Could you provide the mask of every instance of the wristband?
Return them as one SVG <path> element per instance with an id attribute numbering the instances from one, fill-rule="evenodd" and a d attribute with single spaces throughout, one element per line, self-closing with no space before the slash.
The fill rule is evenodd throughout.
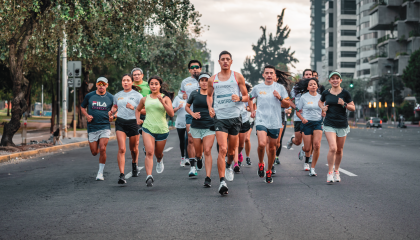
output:
<path id="1" fill-rule="evenodd" d="M 346 108 L 347 107 L 347 103 L 344 103 L 343 106 L 343 108 Z"/>
<path id="2" fill-rule="evenodd" d="M 280 100 L 280 102 L 284 100 L 284 98 L 282 97 L 278 100 Z"/>
<path id="3" fill-rule="evenodd" d="M 239 97 L 240 102 L 242 102 L 242 96 Z"/>

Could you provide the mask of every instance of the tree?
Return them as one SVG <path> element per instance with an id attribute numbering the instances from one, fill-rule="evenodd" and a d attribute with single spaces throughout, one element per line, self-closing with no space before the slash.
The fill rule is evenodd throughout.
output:
<path id="1" fill-rule="evenodd" d="M 285 65 L 290 64 L 294 67 L 293 64 L 299 61 L 294 57 L 295 51 L 291 52 L 291 47 L 287 48 L 283 47 L 285 41 L 288 37 L 290 33 L 290 29 L 287 25 L 283 27 L 283 21 L 285 10 L 284 8 L 278 18 L 276 34 L 273 36 L 272 32 L 267 36 L 266 31 L 266 27 L 261 26 L 262 34 L 257 43 L 257 45 L 252 45 L 252 48 L 255 54 L 252 58 L 248 56 L 244 62 L 244 67 L 241 71 L 245 79 L 254 84 L 258 84 L 258 82 L 262 77 L 262 70 L 265 65 L 269 64 L 275 66 L 279 64 Z"/>
<path id="2" fill-rule="evenodd" d="M 5 125 L 0 145 L 7 146 L 13 146 L 12 138 L 19 128 L 22 115 L 28 107 L 28 93 L 30 89 L 30 82 L 24 74 L 35 62 L 30 60 L 45 55 L 49 55 L 57 49 L 60 40 L 66 32 L 69 48 L 69 58 L 73 54 L 80 54 L 75 56 L 87 59 L 96 60 L 92 56 L 102 57 L 111 56 L 120 63 L 134 57 L 130 54 L 137 42 L 143 40 L 142 35 L 146 26 L 160 25 L 167 29 L 186 29 L 191 18 L 195 14 L 193 5 L 187 0 L 152 0 L 148 1 L 136 0 L 107 0 L 101 1 L 87 0 L 83 1 L 61 0 L 41 0 L 25 1 L 3 0 L 0 4 L 0 47 L 1 51 L 0 60 L 7 59 L 8 66 L 13 84 L 12 115 L 10 122 Z M 88 62 L 84 65 L 89 67 Z"/>
<path id="3" fill-rule="evenodd" d="M 417 97 L 417 101 L 419 101 L 420 87 L 420 80 L 419 82 L 420 76 L 420 49 L 413 52 L 410 57 L 408 65 L 404 70 L 402 77 L 402 81 L 404 82 L 405 86 L 409 88 L 415 93 Z"/>

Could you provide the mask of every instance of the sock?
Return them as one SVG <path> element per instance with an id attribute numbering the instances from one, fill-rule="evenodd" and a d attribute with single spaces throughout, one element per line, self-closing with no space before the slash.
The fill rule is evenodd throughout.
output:
<path id="1" fill-rule="evenodd" d="M 305 163 L 309 163 L 309 158 L 311 157 L 305 157 Z"/>
<path id="2" fill-rule="evenodd" d="M 226 178 L 222 177 L 220 178 L 220 182 L 225 181 L 225 179 Z"/>
<path id="3" fill-rule="evenodd" d="M 226 161 L 226 168 L 230 168 L 231 164 L 228 164 Z"/>
<path id="4" fill-rule="evenodd" d="M 198 157 L 196 157 L 196 161 L 201 161 L 202 159 Z"/>
<path id="5" fill-rule="evenodd" d="M 103 174 L 103 169 L 104 171 L 105 164 L 99 163 L 99 172 Z"/>
<path id="6" fill-rule="evenodd" d="M 246 157 L 249 158 L 248 154 Z"/>
<path id="7" fill-rule="evenodd" d="M 190 163 L 191 167 L 195 166 L 195 159 L 194 158 L 190 158 Z"/>
<path id="8" fill-rule="evenodd" d="M 120 177 L 123 176 L 125 176 L 124 173 L 120 173 Z"/>

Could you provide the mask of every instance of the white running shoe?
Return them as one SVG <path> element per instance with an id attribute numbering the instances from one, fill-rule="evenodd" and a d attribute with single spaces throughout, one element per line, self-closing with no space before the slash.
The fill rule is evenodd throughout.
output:
<path id="1" fill-rule="evenodd" d="M 190 166 L 190 162 L 189 159 L 185 158 L 185 166 Z"/>
<path id="2" fill-rule="evenodd" d="M 181 156 L 180 167 L 185 167 L 185 159 L 186 158 L 182 157 Z"/>
<path id="3" fill-rule="evenodd" d="M 334 174 L 333 179 L 334 177 L 334 182 L 340 182 L 341 180 L 339 171 L 335 171 Z"/>
<path id="4" fill-rule="evenodd" d="M 222 181 L 220 184 L 219 188 L 219 192 L 221 195 L 228 194 L 228 189 L 227 185 L 225 181 Z"/>
<path id="5" fill-rule="evenodd" d="M 309 171 L 310 169 L 310 167 L 308 163 L 304 163 L 304 171 Z"/>
<path id="6" fill-rule="evenodd" d="M 309 159 L 309 163 L 312 163 L 312 154 Z"/>
<path id="7" fill-rule="evenodd" d="M 103 173 L 98 172 L 96 179 L 96 181 L 104 181 Z"/>
<path id="8" fill-rule="evenodd" d="M 227 181 L 233 181 L 234 179 L 234 172 L 232 168 L 230 167 L 228 168 L 226 168 L 225 171 L 225 177 Z"/>
<path id="9" fill-rule="evenodd" d="M 317 173 L 315 172 L 315 168 L 310 168 L 309 175 L 310 176 L 317 176 Z"/>
<path id="10" fill-rule="evenodd" d="M 162 158 L 160 162 L 157 162 L 156 168 L 156 172 L 158 173 L 162 173 L 164 169 L 163 159 Z"/>
<path id="11" fill-rule="evenodd" d="M 189 177 L 193 177 L 198 175 L 196 174 L 198 174 L 195 166 L 192 166 L 190 169 L 189 173 Z"/>
<path id="12" fill-rule="evenodd" d="M 329 173 L 327 175 L 327 182 L 332 182 L 330 183 L 334 182 L 333 172 Z"/>
<path id="13" fill-rule="evenodd" d="M 293 134 L 287 144 L 287 149 L 289 149 L 293 146 L 293 142 L 292 141 L 295 136 Z"/>
<path id="14" fill-rule="evenodd" d="M 298 155 L 299 160 L 303 160 L 305 156 L 305 152 L 303 150 L 303 145 Z"/>

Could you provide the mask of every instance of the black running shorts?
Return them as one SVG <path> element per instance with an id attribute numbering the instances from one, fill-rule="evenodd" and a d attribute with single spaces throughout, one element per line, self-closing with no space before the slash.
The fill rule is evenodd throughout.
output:
<path id="1" fill-rule="evenodd" d="M 301 132 L 301 123 L 303 122 L 299 121 L 294 121 L 294 132 Z"/>
<path id="2" fill-rule="evenodd" d="M 116 131 L 120 131 L 125 133 L 127 136 L 128 137 L 139 135 L 139 127 L 137 124 L 137 123 L 136 119 L 123 119 L 119 117 L 117 117 L 115 124 Z"/>
<path id="3" fill-rule="evenodd" d="M 217 119 L 217 117 L 215 117 L 214 121 L 215 131 L 221 131 L 229 134 L 230 135 L 238 135 L 241 129 L 242 122 L 241 117 L 226 119 Z"/>
<path id="4" fill-rule="evenodd" d="M 243 122 L 240 130 L 240 133 L 244 133 L 248 132 L 251 128 L 251 125 L 249 121 L 248 121 L 244 123 Z"/>

